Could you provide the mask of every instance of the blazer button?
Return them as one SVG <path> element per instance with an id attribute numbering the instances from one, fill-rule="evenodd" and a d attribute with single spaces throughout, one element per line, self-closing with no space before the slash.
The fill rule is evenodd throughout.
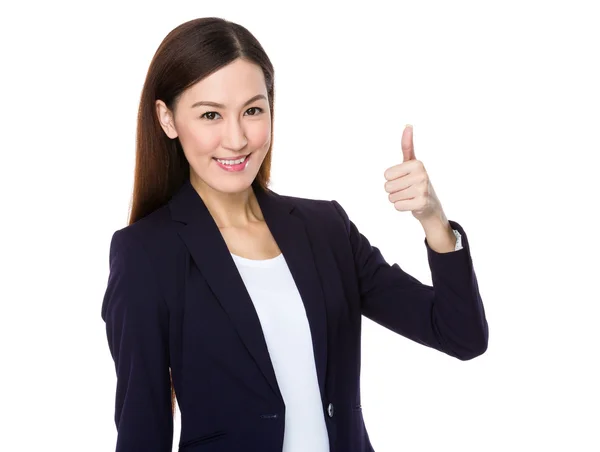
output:
<path id="1" fill-rule="evenodd" d="M 330 418 L 333 417 L 334 411 L 334 407 L 332 403 L 329 403 L 327 411 Z"/>

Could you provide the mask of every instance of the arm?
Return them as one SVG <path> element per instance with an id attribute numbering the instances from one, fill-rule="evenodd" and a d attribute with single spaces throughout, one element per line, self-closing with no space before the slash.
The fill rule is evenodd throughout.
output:
<path id="1" fill-rule="evenodd" d="M 116 452 L 144 451 L 149 452 L 168 452 L 172 451 L 173 431 L 173 422 L 171 406 L 168 342 L 168 312 L 166 304 L 159 291 L 155 277 L 142 247 L 132 237 L 126 238 L 118 230 L 113 236 L 110 248 L 110 272 L 102 306 L 102 318 L 105 322 L 108 344 L 115 366 L 117 376 L 114 418 L 118 434 Z"/>
<path id="2" fill-rule="evenodd" d="M 488 327 L 470 254 L 468 239 L 462 227 L 456 222 L 450 220 L 450 225 L 461 234 L 461 249 L 446 253 L 439 253 L 430 248 L 424 239 L 431 271 L 433 286 L 423 284 L 407 273 L 397 264 L 389 265 L 384 259 L 378 248 L 372 246 L 349 219 L 345 211 L 336 201 L 331 201 L 344 222 L 354 257 L 354 264 L 359 285 L 362 314 L 379 324 L 414 341 L 438 350 L 461 360 L 471 359 L 484 353 L 488 343 Z"/>
<path id="3" fill-rule="evenodd" d="M 461 236 L 459 232 L 450 225 L 442 209 L 441 215 L 433 215 L 430 219 L 419 220 L 424 230 L 426 237 L 426 244 L 433 250 L 439 253 L 445 253 L 462 249 Z"/>

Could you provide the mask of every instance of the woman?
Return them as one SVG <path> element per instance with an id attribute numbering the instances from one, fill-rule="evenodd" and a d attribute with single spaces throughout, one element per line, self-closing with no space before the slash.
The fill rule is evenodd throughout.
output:
<path id="1" fill-rule="evenodd" d="M 139 107 L 134 195 L 129 225 L 113 234 L 110 249 L 110 275 L 101 310 L 117 375 L 115 414 L 118 452 L 172 450 L 175 393 L 182 413 L 179 451 L 370 451 L 371 446 L 362 416 L 359 384 L 361 314 L 397 333 L 464 361 L 480 355 L 487 349 L 488 328 L 464 230 L 457 222 L 447 220 L 421 163 L 413 156 L 411 127 L 403 135 L 404 163 L 386 170 L 386 189 L 397 210 L 408 210 L 422 223 L 434 287 L 422 284 L 395 264 L 390 266 L 349 219 L 339 203 L 279 195 L 268 188 L 271 157 L 274 102 L 274 70 L 261 45 L 244 27 L 218 18 L 204 18 L 181 24 L 164 39 L 150 64 Z"/>

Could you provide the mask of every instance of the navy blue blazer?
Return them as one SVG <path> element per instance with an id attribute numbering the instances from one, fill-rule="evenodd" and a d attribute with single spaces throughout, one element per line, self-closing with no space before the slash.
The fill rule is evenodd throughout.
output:
<path id="1" fill-rule="evenodd" d="M 167 203 L 139 221 L 115 232 L 110 243 L 110 272 L 101 311 L 117 376 L 114 419 L 118 430 L 116 452 L 171 452 L 173 437 L 169 368 L 181 413 L 180 452 L 282 451 L 285 408 L 256 311 L 218 228 L 201 198 L 188 180 Z M 403 336 L 462 360 L 472 359 L 487 350 L 488 327 L 471 258 L 468 237 L 461 225 L 450 219 L 450 225 L 461 233 L 463 249 L 442 254 L 431 249 L 424 238 L 433 286 L 423 284 L 396 265 L 387 264 L 379 250 L 367 241 L 337 202 L 285 196 L 253 186 L 267 224 L 283 254 L 299 290 L 309 321 L 323 412 L 329 435 L 331 452 L 373 451 L 360 409 L 361 315 Z"/>

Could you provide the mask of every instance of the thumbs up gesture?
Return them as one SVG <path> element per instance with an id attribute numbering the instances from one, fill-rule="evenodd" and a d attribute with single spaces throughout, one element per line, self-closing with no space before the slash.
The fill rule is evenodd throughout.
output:
<path id="1" fill-rule="evenodd" d="M 407 125 L 403 132 L 401 143 L 403 158 L 403 163 L 388 168 L 384 174 L 386 180 L 385 189 L 389 194 L 389 199 L 398 211 L 411 211 L 414 217 L 422 222 L 431 218 L 438 216 L 444 217 L 442 206 L 435 192 L 422 162 L 416 159 L 414 150 L 413 137 L 413 129 L 411 125 Z"/>

